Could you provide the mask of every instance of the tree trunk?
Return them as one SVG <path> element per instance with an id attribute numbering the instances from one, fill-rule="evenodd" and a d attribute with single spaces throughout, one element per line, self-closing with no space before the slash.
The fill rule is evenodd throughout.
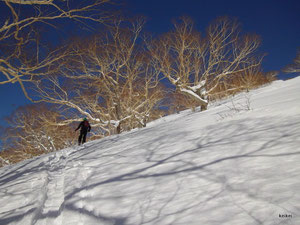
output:
<path id="1" fill-rule="evenodd" d="M 201 107 L 201 111 L 203 111 L 207 110 L 207 105 L 209 104 L 202 104 Z"/>
<path id="2" fill-rule="evenodd" d="M 119 126 L 118 124 L 116 131 L 117 129 L 117 134 L 120 134 L 121 132 L 121 123 L 119 123 Z"/>
<path id="3" fill-rule="evenodd" d="M 119 101 L 117 105 L 115 105 L 116 112 L 116 116 L 119 121 L 120 121 L 120 118 L 121 118 L 120 113 L 120 103 Z M 121 122 L 119 122 L 118 126 L 117 127 L 117 133 L 120 134 L 121 132 Z"/>

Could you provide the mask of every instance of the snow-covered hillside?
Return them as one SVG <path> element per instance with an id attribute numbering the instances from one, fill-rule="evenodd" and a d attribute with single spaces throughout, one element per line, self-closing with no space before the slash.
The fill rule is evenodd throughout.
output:
<path id="1" fill-rule="evenodd" d="M 152 122 L 147 128 L 137 129 L 130 132 L 87 143 L 84 149 L 69 148 L 62 151 L 46 155 L 14 165 L 0 168 L 0 224 L 73 225 L 77 224 L 86 225 L 102 224 L 129 225 L 147 224 L 218 225 L 222 224 L 239 225 L 262 224 L 266 225 L 283 224 L 300 224 L 300 77 L 286 81 L 277 81 L 269 86 L 255 90 L 247 94 L 243 93 L 230 100 L 214 103 L 206 112 L 195 112 L 187 111 Z"/>

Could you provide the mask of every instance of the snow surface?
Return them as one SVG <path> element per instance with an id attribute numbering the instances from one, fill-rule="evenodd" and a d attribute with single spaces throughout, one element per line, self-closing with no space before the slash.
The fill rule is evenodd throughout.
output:
<path id="1" fill-rule="evenodd" d="M 266 225 L 283 224 L 300 224 L 300 83 L 300 77 L 286 81 L 277 81 L 268 86 L 215 103 L 206 112 L 196 112 L 186 111 L 154 121 L 148 127 L 86 143 L 84 148 L 69 148 L 58 152 L 45 155 L 0 169 L 0 224 L 72 225 L 77 224 L 85 225 L 106 224 L 124 225 L 150 224 L 215 225 L 226 224 L 231 225 L 262 224 Z"/>

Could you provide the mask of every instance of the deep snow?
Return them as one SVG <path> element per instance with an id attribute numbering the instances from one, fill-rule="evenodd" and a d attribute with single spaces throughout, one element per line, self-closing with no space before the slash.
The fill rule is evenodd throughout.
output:
<path id="1" fill-rule="evenodd" d="M 74 147 L 9 166 L 0 169 L 0 224 L 75 225 L 109 224 L 124 225 L 150 224 L 215 225 L 226 224 L 230 225 L 263 224 L 267 225 L 282 224 L 300 224 L 300 98 L 300 76 L 291 80 L 274 82 L 270 85 L 214 104 L 205 112 L 196 112 L 186 111 L 160 119 L 149 124 L 148 127 L 90 142 L 82 149 Z"/>

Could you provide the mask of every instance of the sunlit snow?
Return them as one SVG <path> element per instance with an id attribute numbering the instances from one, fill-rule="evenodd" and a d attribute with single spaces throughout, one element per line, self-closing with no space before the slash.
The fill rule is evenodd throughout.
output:
<path id="1" fill-rule="evenodd" d="M 223 224 L 234 225 L 262 224 L 266 225 L 283 224 L 300 224 L 300 77 L 286 81 L 275 81 L 271 85 L 246 93 L 241 93 L 233 98 L 213 103 L 207 111 L 201 112 L 186 111 L 162 118 L 149 124 L 144 128 L 86 143 L 84 148 L 74 147 L 9 166 L 0 169 L 0 224 L 41 225 L 92 225 L 96 224 L 135 225 L 144 224 L 219 225 Z"/>

